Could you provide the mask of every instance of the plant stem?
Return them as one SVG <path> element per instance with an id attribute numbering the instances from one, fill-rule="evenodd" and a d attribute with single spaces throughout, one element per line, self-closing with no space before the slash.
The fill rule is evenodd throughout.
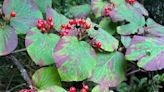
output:
<path id="1" fill-rule="evenodd" d="M 22 52 L 26 51 L 26 48 L 24 48 L 22 49 L 16 50 L 12 52 L 12 54 Z"/>
<path id="2" fill-rule="evenodd" d="M 13 61 L 13 62 L 17 67 L 19 71 L 20 71 L 22 76 L 27 83 L 28 83 L 30 89 L 31 88 L 32 90 L 33 86 L 32 88 L 32 83 L 30 78 L 26 70 L 23 66 L 17 59 L 17 58 L 14 57 L 16 56 L 10 55 L 9 54 L 8 58 Z"/>

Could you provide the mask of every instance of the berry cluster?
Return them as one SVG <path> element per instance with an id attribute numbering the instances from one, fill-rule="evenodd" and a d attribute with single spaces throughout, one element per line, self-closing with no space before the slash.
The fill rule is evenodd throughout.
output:
<path id="1" fill-rule="evenodd" d="M 136 2 L 136 0 L 128 0 L 129 3 L 132 4 Z"/>
<path id="2" fill-rule="evenodd" d="M 83 19 L 73 19 L 75 20 L 71 19 L 69 20 L 69 24 L 64 25 L 64 24 L 61 25 L 61 29 L 64 29 L 64 31 L 60 33 L 61 36 L 65 36 L 68 35 L 68 31 L 72 29 L 73 29 L 77 28 L 75 29 L 83 28 L 87 30 L 88 29 L 90 29 L 90 24 L 86 23 L 87 22 Z"/>
<path id="3" fill-rule="evenodd" d="M 88 42 L 90 44 L 94 47 L 97 48 L 101 48 L 102 44 L 101 42 L 97 41 L 95 40 L 97 39 L 91 38 L 93 39 L 89 39 Z"/>
<path id="4" fill-rule="evenodd" d="M 83 84 L 83 88 L 79 91 L 82 92 L 87 92 L 89 89 L 88 85 L 85 85 L 83 82 L 82 86 Z M 69 91 L 70 92 L 76 92 L 76 88 L 75 87 L 71 87 Z"/>
<path id="5" fill-rule="evenodd" d="M 104 10 L 105 12 L 105 16 L 109 16 L 109 12 L 111 11 L 111 7 L 109 5 L 107 8 L 106 6 Z"/>
<path id="6" fill-rule="evenodd" d="M 41 19 L 38 20 L 37 28 L 41 30 L 42 33 L 46 33 L 46 32 L 51 30 L 54 26 L 53 19 L 52 17 L 48 17 L 47 20 L 48 21 L 45 21 Z"/>

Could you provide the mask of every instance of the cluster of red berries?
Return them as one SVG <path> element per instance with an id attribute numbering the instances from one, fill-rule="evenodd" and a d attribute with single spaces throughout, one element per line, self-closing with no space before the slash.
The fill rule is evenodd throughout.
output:
<path id="1" fill-rule="evenodd" d="M 16 17 L 16 12 L 12 11 L 10 14 L 11 17 Z"/>
<path id="2" fill-rule="evenodd" d="M 40 29 L 42 33 L 46 33 L 48 29 L 49 30 L 52 29 L 54 27 L 53 18 L 52 17 L 48 17 L 47 20 L 48 21 L 45 21 L 41 19 L 38 20 L 37 28 Z"/>
<path id="3" fill-rule="evenodd" d="M 79 91 L 82 92 L 87 92 L 89 89 L 88 85 L 83 84 L 83 88 Z M 71 87 L 69 91 L 70 92 L 76 92 L 76 88 L 75 87 Z"/>
<path id="4" fill-rule="evenodd" d="M 101 42 L 97 42 L 96 45 L 97 48 L 101 48 L 102 44 Z"/>
<path id="5" fill-rule="evenodd" d="M 28 89 L 24 89 L 19 91 L 20 92 L 35 92 L 35 90 L 31 89 L 32 90 Z"/>
<path id="6" fill-rule="evenodd" d="M 111 11 L 111 7 L 109 6 L 104 8 L 105 14 L 105 16 L 109 16 L 109 12 Z"/>
<path id="7" fill-rule="evenodd" d="M 74 27 L 78 28 L 76 29 L 83 27 L 81 28 L 90 29 L 90 24 L 89 24 L 83 19 L 73 19 L 75 20 L 71 19 L 69 20 L 69 24 L 65 25 L 63 24 L 61 25 L 61 29 L 64 29 L 64 32 L 60 32 L 62 33 L 59 35 L 64 36 L 68 35 L 68 31 Z"/>
<path id="8" fill-rule="evenodd" d="M 128 0 L 129 3 L 132 4 L 136 2 L 136 0 Z"/>

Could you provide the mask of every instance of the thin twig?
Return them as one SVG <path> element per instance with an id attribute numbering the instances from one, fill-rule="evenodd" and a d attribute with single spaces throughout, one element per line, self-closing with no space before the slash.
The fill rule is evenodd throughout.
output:
<path id="1" fill-rule="evenodd" d="M 20 84 L 14 87 L 7 91 L 5 92 L 10 92 L 17 88 L 21 87 L 26 85 L 26 83 L 21 83 L 23 84 Z"/>
<path id="2" fill-rule="evenodd" d="M 138 72 L 146 72 L 144 70 L 138 69 L 139 70 L 135 70 L 131 72 L 127 73 L 127 76 L 129 76 Z"/>
<path id="3" fill-rule="evenodd" d="M 6 88 L 7 91 L 8 89 L 9 88 L 12 81 L 15 74 L 14 72 L 12 75 Z"/>
<path id="4" fill-rule="evenodd" d="M 26 51 L 26 48 L 24 48 L 22 49 L 13 51 L 12 54 L 22 52 Z"/>
<path id="5" fill-rule="evenodd" d="M 21 74 L 24 79 L 28 84 L 31 89 L 32 87 L 32 83 L 29 76 L 27 72 L 23 66 L 13 55 L 9 55 L 8 58 L 12 60 L 13 62 L 17 67 L 21 73 Z"/>

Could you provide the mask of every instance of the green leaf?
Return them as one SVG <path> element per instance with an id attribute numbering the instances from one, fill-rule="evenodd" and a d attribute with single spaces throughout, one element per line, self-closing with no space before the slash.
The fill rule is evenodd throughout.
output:
<path id="1" fill-rule="evenodd" d="M 125 3 L 125 0 L 109 0 L 113 3 L 117 5 L 115 6 L 118 6 L 123 3 Z"/>
<path id="2" fill-rule="evenodd" d="M 142 14 L 146 16 L 148 16 L 149 15 L 147 10 L 145 9 L 143 5 L 136 1 L 133 5 L 133 7 L 134 7 Z"/>
<path id="3" fill-rule="evenodd" d="M 56 86 L 52 86 L 50 87 L 49 87 L 43 90 L 39 90 L 39 92 L 69 92 L 64 89 L 60 87 Z"/>
<path id="4" fill-rule="evenodd" d="M 36 71 L 32 77 L 33 84 L 39 89 L 44 89 L 48 87 L 56 85 L 61 86 L 61 82 L 60 77 L 56 68 L 57 67 L 44 67 Z"/>
<path id="5" fill-rule="evenodd" d="M 52 8 L 48 8 L 47 12 L 46 13 L 46 17 L 52 17 L 53 19 L 54 24 L 55 23 L 54 27 L 56 30 L 60 30 L 61 28 L 61 24 L 68 24 L 69 23 L 69 19 L 67 18 L 63 15 L 58 13 L 54 10 Z"/>
<path id="6" fill-rule="evenodd" d="M 125 35 L 134 34 L 138 32 L 139 33 L 143 33 L 144 31 L 143 27 L 145 24 L 145 19 L 143 15 L 137 11 L 138 10 L 130 5 L 131 4 L 126 3 L 122 3 L 111 11 L 110 10 L 109 14 L 111 18 L 114 22 L 123 21 L 125 20 L 129 22 L 128 24 L 122 25 L 117 27 L 117 32 L 122 35 Z"/>
<path id="7" fill-rule="evenodd" d="M 139 67 L 143 68 L 148 71 L 160 70 L 164 68 L 164 61 L 163 63 L 164 59 L 164 38 L 160 37 L 162 38 L 149 37 L 135 36 L 134 36 L 132 40 L 131 45 L 127 48 L 126 57 L 127 60 L 131 60 L 135 61 L 138 60 L 138 63 L 137 63 Z"/>
<path id="8" fill-rule="evenodd" d="M 154 34 L 152 35 L 164 37 L 164 26 L 161 25 L 157 23 L 153 20 L 149 18 L 149 20 L 148 18 L 146 25 L 147 23 L 147 28 L 146 26 L 145 31 L 149 33 L 150 34 Z"/>
<path id="9" fill-rule="evenodd" d="M 96 17 L 100 17 L 105 15 L 104 8 L 108 6 L 108 2 L 100 0 L 91 0 L 91 6 L 92 10 Z"/>
<path id="10" fill-rule="evenodd" d="M 97 66 L 93 73 L 92 78 L 91 76 L 90 80 L 101 85 L 105 87 L 106 86 L 110 87 L 114 87 L 121 83 L 124 79 L 125 81 L 125 74 L 126 62 L 124 58 L 124 55 L 122 53 L 118 52 L 114 52 L 112 53 L 97 53 L 97 57 L 98 61 Z"/>
<path id="11" fill-rule="evenodd" d="M 91 92 L 110 92 L 109 89 L 109 87 L 105 87 L 101 85 L 98 85 L 94 87 Z"/>
<path id="12" fill-rule="evenodd" d="M 17 48 L 18 40 L 17 35 L 15 31 L 15 29 L 13 29 L 13 28 L 9 26 L 5 26 L 4 28 L 2 27 L 0 27 L 0 56 L 2 56 L 6 55 L 10 53 L 14 50 L 15 50 L 16 46 Z"/>
<path id="13" fill-rule="evenodd" d="M 121 36 L 121 41 L 125 48 L 127 48 L 131 43 L 132 38 L 129 36 Z"/>
<path id="14" fill-rule="evenodd" d="M 107 18 L 104 18 L 100 21 L 99 26 L 103 29 L 107 31 L 107 32 L 111 34 L 115 33 L 117 25 L 114 23 L 112 21 L 109 17 L 105 17 Z"/>
<path id="15" fill-rule="evenodd" d="M 91 9 L 90 5 L 86 4 L 82 5 L 75 6 L 69 9 L 69 10 L 66 15 L 68 15 L 72 16 L 76 18 L 86 18 L 89 14 L 91 10 Z"/>
<path id="16" fill-rule="evenodd" d="M 33 28 L 27 33 L 25 42 L 26 44 L 27 51 L 28 53 L 35 63 L 40 65 L 41 66 L 52 64 L 54 64 L 54 60 L 52 54 L 53 54 L 53 50 L 55 47 L 57 42 L 59 41 L 60 37 L 55 34 L 42 34 L 40 30 L 37 28 Z"/>
<path id="17" fill-rule="evenodd" d="M 92 72 L 96 65 L 96 56 L 95 52 L 91 46 L 87 43 L 83 41 L 77 41 L 79 40 L 75 37 L 66 36 L 66 37 L 61 38 L 61 39 L 56 46 L 54 54 L 54 57 L 56 64 L 57 67 L 62 80 L 63 81 L 81 81 L 91 76 Z"/>
<path id="18" fill-rule="evenodd" d="M 36 26 L 37 22 L 37 19 L 41 18 L 41 19 L 43 18 L 42 14 L 39 10 L 38 8 L 33 1 L 34 0 L 4 0 L 3 7 L 3 11 L 5 15 L 5 16 L 9 18 L 10 17 L 10 13 L 13 11 L 16 12 L 16 17 L 12 18 L 11 17 L 10 25 L 15 28 L 17 33 L 25 34 L 26 33 L 33 27 Z"/>
<path id="19" fill-rule="evenodd" d="M 42 12 L 45 13 L 48 8 L 51 7 L 52 7 L 52 0 L 34 0 L 34 1 Z"/>
<path id="20" fill-rule="evenodd" d="M 119 44 L 118 40 L 114 38 L 114 37 L 104 30 L 100 28 L 97 30 L 93 29 L 95 28 L 93 27 L 98 25 L 93 23 L 88 19 L 87 18 L 87 22 L 91 24 L 92 25 L 90 29 L 87 31 L 90 37 L 91 37 L 97 41 L 102 43 L 101 49 L 105 50 L 103 51 L 107 51 L 111 52 L 117 49 L 118 48 L 118 44 Z"/>

